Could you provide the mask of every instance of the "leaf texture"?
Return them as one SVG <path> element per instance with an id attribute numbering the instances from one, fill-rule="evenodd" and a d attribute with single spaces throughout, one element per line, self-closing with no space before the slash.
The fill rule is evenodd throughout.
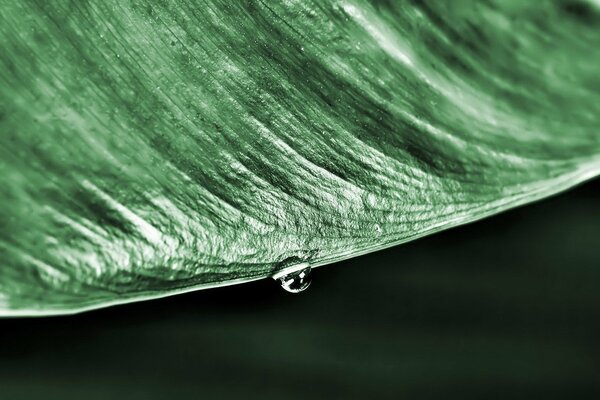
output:
<path id="1" fill-rule="evenodd" d="M 16 1 L 1 1 L 0 52 L 0 315 L 60 314 L 266 277 L 289 264 L 304 262 L 319 266 L 407 241 L 548 196 L 596 176 L 600 170 L 600 7 L 593 1 L 522 2 L 518 1 L 272 1 Z"/>

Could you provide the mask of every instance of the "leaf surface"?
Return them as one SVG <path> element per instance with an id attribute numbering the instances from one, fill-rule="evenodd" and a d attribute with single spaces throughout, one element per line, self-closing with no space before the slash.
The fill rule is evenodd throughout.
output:
<path id="1" fill-rule="evenodd" d="M 598 175 L 600 168 L 600 11 L 595 2 L 545 2 L 489 1 L 484 3 L 420 1 L 156 1 L 17 1 L 3 1 L 0 17 L 0 229 L 0 313 L 4 315 L 59 314 L 262 278 L 288 265 L 305 261 L 317 266 L 398 244 L 548 196 Z"/>

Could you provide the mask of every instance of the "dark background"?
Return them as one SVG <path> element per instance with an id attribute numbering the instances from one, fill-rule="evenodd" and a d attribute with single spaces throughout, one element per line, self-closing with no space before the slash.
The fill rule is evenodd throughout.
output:
<path id="1" fill-rule="evenodd" d="M 600 182 L 592 182 L 557 197 L 391 249 L 314 270 L 314 283 L 308 291 L 298 295 L 288 294 L 270 280 L 106 309 L 68 317 L 0 320 L 0 399 L 174 399 L 179 398 L 342 399 L 515 398 L 568 399 L 600 398 Z"/>

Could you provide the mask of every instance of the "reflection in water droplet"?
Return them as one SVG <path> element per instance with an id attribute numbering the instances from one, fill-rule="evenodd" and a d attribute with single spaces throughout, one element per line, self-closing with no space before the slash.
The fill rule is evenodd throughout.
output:
<path id="1" fill-rule="evenodd" d="M 298 293 L 304 291 L 310 286 L 311 280 L 311 268 L 308 263 L 304 263 L 292 268 L 284 270 L 272 277 L 278 281 L 283 289 L 291 293 Z"/>

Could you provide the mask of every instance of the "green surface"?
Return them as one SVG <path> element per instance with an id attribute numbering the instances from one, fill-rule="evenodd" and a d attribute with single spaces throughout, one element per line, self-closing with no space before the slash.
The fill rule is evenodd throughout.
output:
<path id="1" fill-rule="evenodd" d="M 301 261 L 322 265 L 399 243 L 544 197 L 595 176 L 600 170 L 600 28 L 600 8 L 595 1 L 487 1 L 483 2 L 307 1 L 266 2 L 256 1 L 18 1 L 1 1 L 0 26 L 0 227 L 0 314 L 60 313 L 263 277 L 288 264 Z"/>

